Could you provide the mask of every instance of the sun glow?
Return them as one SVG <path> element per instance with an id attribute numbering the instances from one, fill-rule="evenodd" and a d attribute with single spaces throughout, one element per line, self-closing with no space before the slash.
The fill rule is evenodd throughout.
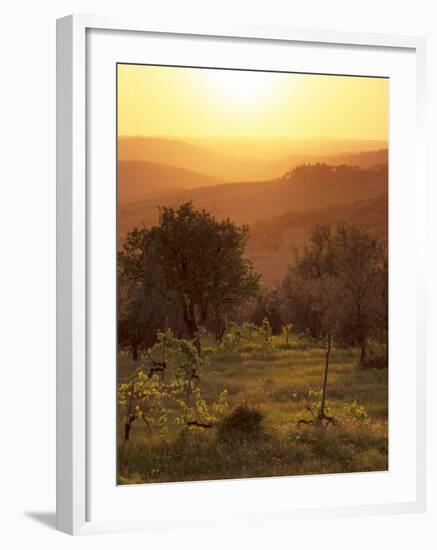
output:
<path id="1" fill-rule="evenodd" d="M 294 138 L 312 138 L 316 136 L 362 139 L 388 139 L 388 79 L 281 73 L 228 69 L 165 67 L 118 64 L 118 135 L 148 135 L 198 137 L 214 136 L 272 138 L 280 136 Z"/>
<path id="2" fill-rule="evenodd" d="M 213 94 L 220 95 L 225 101 L 238 103 L 240 105 L 257 103 L 261 100 L 267 99 L 271 95 L 274 90 L 276 80 L 272 74 L 242 70 L 212 70 L 207 72 L 207 82 Z"/>

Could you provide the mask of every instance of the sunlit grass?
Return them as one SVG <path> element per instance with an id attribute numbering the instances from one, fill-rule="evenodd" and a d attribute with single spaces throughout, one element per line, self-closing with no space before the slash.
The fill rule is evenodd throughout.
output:
<path id="1" fill-rule="evenodd" d="M 224 388 L 228 388 L 231 410 L 242 404 L 256 408 L 264 414 L 263 424 L 268 438 L 243 449 L 225 448 L 215 440 L 215 429 L 192 435 L 189 440 L 181 440 L 177 432 L 170 433 L 166 442 L 150 434 L 139 421 L 132 427 L 131 440 L 119 449 L 119 483 L 134 483 L 149 481 L 167 481 L 323 473 L 383 470 L 387 468 L 388 453 L 387 448 L 388 380 L 387 370 L 363 369 L 358 368 L 358 350 L 333 348 L 328 383 L 327 399 L 332 415 L 341 415 L 345 403 L 356 402 L 364 407 L 369 418 L 366 425 L 352 424 L 326 427 L 297 426 L 297 422 L 305 413 L 305 405 L 309 390 L 321 390 L 324 365 L 324 349 L 294 335 L 286 346 L 280 337 L 274 337 L 272 349 L 265 350 L 253 344 L 251 352 L 246 345 L 239 349 L 222 349 L 210 340 L 204 346 L 209 360 L 200 377 L 201 392 L 208 403 L 214 401 Z M 140 364 L 124 355 L 118 360 L 118 378 L 124 381 Z"/>

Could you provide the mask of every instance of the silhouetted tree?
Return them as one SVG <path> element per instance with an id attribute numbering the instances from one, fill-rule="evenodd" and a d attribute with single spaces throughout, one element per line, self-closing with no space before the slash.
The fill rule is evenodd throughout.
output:
<path id="1" fill-rule="evenodd" d="M 388 328 L 387 287 L 387 256 L 384 244 L 371 236 L 365 228 L 343 224 L 339 224 L 334 234 L 329 226 L 315 226 L 309 241 L 301 253 L 296 253 L 295 260 L 283 282 L 281 293 L 283 318 L 287 321 L 291 321 L 300 330 L 306 329 L 314 337 L 325 337 L 327 330 L 327 324 L 332 327 L 335 319 L 335 337 L 338 343 L 356 344 L 360 345 L 360 366 L 366 366 L 368 341 L 373 334 L 385 342 Z M 329 288 L 323 289 L 324 282 L 329 280 Z M 329 332 L 332 339 L 334 332 L 330 327 Z M 313 290 L 319 288 L 319 294 Z"/>
<path id="2" fill-rule="evenodd" d="M 321 279 L 322 277 L 334 275 L 334 255 L 331 230 L 329 226 L 316 225 L 313 229 L 309 240 L 301 252 L 295 251 L 294 263 L 290 266 L 287 274 L 283 281 L 280 293 L 281 297 L 281 312 L 284 322 L 291 322 L 297 330 L 308 333 L 315 338 L 322 338 L 322 318 L 317 306 L 317 298 L 312 291 L 312 286 L 307 282 Z"/>
<path id="3" fill-rule="evenodd" d="M 177 210 L 170 208 L 162 208 L 158 225 L 150 230 L 150 236 L 155 250 L 156 260 L 162 270 L 166 287 L 177 295 L 181 309 L 182 317 L 189 339 L 196 340 L 199 328 L 216 316 L 221 317 L 238 304 L 256 293 L 260 278 L 253 270 L 250 261 L 243 256 L 248 236 L 248 227 L 236 227 L 229 219 L 218 221 L 205 211 L 195 210 L 191 202 L 179 206 Z"/>
<path id="4" fill-rule="evenodd" d="M 121 347 L 127 347 L 131 349 L 133 359 L 138 360 L 140 350 L 144 347 L 152 345 L 156 339 L 156 333 L 158 329 L 171 328 L 177 333 L 181 326 L 180 310 L 177 306 L 177 296 L 165 286 L 162 270 L 157 262 L 150 231 L 146 229 L 135 229 L 127 235 L 122 249 L 118 254 L 118 342 Z"/>
<path id="5" fill-rule="evenodd" d="M 387 326 L 388 305 L 387 300 L 387 260 L 386 251 L 383 243 L 374 238 L 364 229 L 359 227 L 342 224 L 337 227 L 334 243 L 335 272 L 341 291 L 338 297 L 340 307 L 342 312 L 341 318 L 342 326 L 338 336 L 344 340 L 356 339 L 360 346 L 360 366 L 366 367 L 368 342 L 372 335 L 381 334 L 381 329 Z"/>

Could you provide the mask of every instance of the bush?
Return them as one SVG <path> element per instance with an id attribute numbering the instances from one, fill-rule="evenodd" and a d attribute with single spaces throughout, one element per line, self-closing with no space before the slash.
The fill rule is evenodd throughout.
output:
<path id="1" fill-rule="evenodd" d="M 263 434 L 262 423 L 264 416 L 259 410 L 250 408 L 244 405 L 240 405 L 230 414 L 223 419 L 219 425 L 218 430 L 218 439 L 221 441 L 228 441 L 233 440 L 247 441 L 259 439 L 262 434 Z"/>

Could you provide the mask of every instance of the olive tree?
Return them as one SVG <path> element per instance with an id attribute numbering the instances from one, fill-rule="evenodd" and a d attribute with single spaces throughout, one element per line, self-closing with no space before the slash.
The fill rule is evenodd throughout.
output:
<path id="1" fill-rule="evenodd" d="M 182 323 L 176 295 L 166 287 L 161 267 L 157 261 L 150 230 L 136 228 L 128 234 L 122 247 L 118 254 L 117 277 L 117 296 L 118 340 L 119 346 L 130 348 L 133 360 L 138 361 L 140 351 L 155 342 L 158 329 L 172 328 L 176 333 L 180 330 Z"/>
<path id="2" fill-rule="evenodd" d="M 256 293 L 260 277 L 254 272 L 250 261 L 243 255 L 248 237 L 248 226 L 238 227 L 228 219 L 219 222 L 205 210 L 195 210 L 191 202 L 182 205 L 177 209 L 163 207 L 160 213 L 159 224 L 149 231 L 155 250 L 156 260 L 162 270 L 166 287 L 176 295 L 181 309 L 181 313 L 188 338 L 199 343 L 197 337 L 200 326 L 204 326 L 209 320 L 220 317 L 243 301 Z"/>
<path id="3" fill-rule="evenodd" d="M 383 335 L 387 327 L 387 261 L 384 244 L 372 237 L 365 228 L 340 224 L 333 233 L 329 226 L 315 226 L 308 243 L 301 252 L 295 254 L 295 260 L 283 282 L 282 291 L 284 318 L 291 321 L 301 329 L 303 328 L 324 341 L 325 349 L 325 362 L 320 407 L 316 418 L 317 422 L 334 420 L 326 415 L 325 410 L 331 351 L 334 340 L 338 343 L 351 343 L 360 345 L 360 366 L 366 366 L 366 355 L 368 340 L 371 335 Z"/>

